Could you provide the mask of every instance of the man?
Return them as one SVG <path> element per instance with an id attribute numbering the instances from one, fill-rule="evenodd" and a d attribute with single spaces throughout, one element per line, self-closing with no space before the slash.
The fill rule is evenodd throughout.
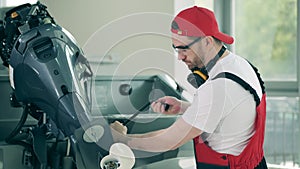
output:
<path id="1" fill-rule="evenodd" d="M 178 53 L 178 60 L 183 61 L 192 72 L 195 78 L 189 78 L 195 87 L 198 87 L 191 104 L 168 96 L 159 99 L 151 104 L 152 110 L 156 112 L 167 114 L 176 114 L 181 113 L 182 115 L 175 123 L 168 128 L 143 134 L 128 134 L 127 140 L 118 138 L 122 141 L 127 143 L 131 148 L 136 149 L 154 152 L 159 152 L 177 148 L 190 140 L 194 140 L 195 153 L 197 164 L 197 168 L 212 168 L 216 169 L 221 168 L 241 169 L 246 168 L 267 168 L 263 155 L 263 146 L 266 110 L 265 109 L 265 96 L 263 83 L 256 70 L 243 58 L 230 52 L 223 44 L 232 44 L 234 39 L 230 36 L 220 32 L 214 14 L 210 10 L 203 8 L 194 6 L 194 7 L 183 10 L 174 18 L 171 29 L 173 46 Z M 127 129 L 120 122 L 116 122 L 111 125 L 112 129 L 126 134 Z M 169 110 L 165 109 L 165 104 L 169 104 Z"/>

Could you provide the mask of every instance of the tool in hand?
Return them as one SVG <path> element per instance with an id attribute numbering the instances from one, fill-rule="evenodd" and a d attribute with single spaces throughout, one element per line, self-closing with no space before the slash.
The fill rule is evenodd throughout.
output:
<path id="1" fill-rule="evenodd" d="M 149 106 L 150 106 L 152 102 L 149 102 L 142 107 L 136 112 L 128 119 L 122 124 L 125 126 L 131 121 L 139 114 L 143 111 Z M 168 110 L 170 107 L 170 105 L 166 103 L 162 103 L 160 104 L 164 105 L 165 109 L 165 111 L 169 111 Z"/>

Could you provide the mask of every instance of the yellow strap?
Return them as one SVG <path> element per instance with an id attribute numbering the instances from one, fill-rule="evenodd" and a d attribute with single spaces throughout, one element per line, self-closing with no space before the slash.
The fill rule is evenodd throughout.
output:
<path id="1" fill-rule="evenodd" d="M 194 70 L 196 71 L 193 71 L 193 73 L 197 74 L 203 78 L 205 80 L 207 80 L 207 76 L 202 73 L 202 72 L 198 70 Z"/>

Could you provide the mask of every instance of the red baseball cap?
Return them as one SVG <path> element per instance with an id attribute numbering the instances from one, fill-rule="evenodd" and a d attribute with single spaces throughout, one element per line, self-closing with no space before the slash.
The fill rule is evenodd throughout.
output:
<path id="1" fill-rule="evenodd" d="M 195 6 L 190 8 L 189 8 L 182 11 L 175 17 L 172 23 L 172 26 L 171 31 L 176 34 L 184 36 L 191 36 L 195 37 L 208 36 L 212 36 L 218 39 L 227 44 L 231 44 L 235 41 L 233 37 L 219 31 L 217 22 L 215 16 L 213 12 L 205 8 Z"/>

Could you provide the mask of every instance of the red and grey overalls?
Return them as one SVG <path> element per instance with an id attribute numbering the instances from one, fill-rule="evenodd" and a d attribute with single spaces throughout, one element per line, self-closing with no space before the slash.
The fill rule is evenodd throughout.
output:
<path id="1" fill-rule="evenodd" d="M 197 165 L 197 169 L 254 169 L 267 168 L 266 163 L 264 157 L 263 145 L 264 139 L 265 123 L 266 117 L 266 96 L 262 80 L 256 68 L 251 65 L 254 69 L 260 82 L 262 90 L 262 99 L 260 100 L 255 90 L 247 83 L 243 80 L 237 76 L 231 73 L 225 72 L 220 73 L 213 79 L 220 78 L 227 78 L 232 80 L 236 82 L 251 93 L 254 97 L 256 104 L 256 112 L 257 112 L 255 124 L 255 132 L 247 145 L 240 155 L 236 156 L 228 154 L 219 153 L 213 150 L 209 147 L 208 143 L 201 140 L 201 136 L 194 138 L 194 146 Z"/>

